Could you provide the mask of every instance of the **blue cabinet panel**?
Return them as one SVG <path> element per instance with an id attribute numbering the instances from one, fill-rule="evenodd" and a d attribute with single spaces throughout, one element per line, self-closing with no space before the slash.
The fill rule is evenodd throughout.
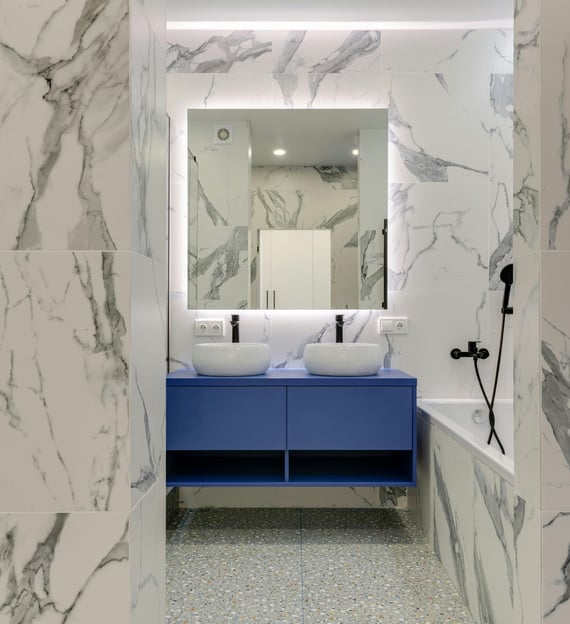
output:
<path id="1" fill-rule="evenodd" d="M 413 393 L 412 388 L 398 387 L 387 388 L 363 387 L 297 387 L 288 389 L 288 414 L 287 447 L 292 450 L 404 450 L 413 448 L 414 416 Z"/>
<path id="2" fill-rule="evenodd" d="M 167 450 L 217 450 L 221 451 L 240 450 L 284 450 L 286 443 L 286 389 L 282 387 L 224 387 L 167 387 Z"/>

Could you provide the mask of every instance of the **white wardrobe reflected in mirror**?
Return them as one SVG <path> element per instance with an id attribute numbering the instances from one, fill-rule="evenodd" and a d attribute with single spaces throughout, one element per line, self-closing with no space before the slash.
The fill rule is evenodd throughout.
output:
<path id="1" fill-rule="evenodd" d="M 259 230 L 259 281 L 260 287 L 259 296 L 260 306 L 264 309 L 327 309 L 331 307 L 331 230 L 271 230 Z"/>

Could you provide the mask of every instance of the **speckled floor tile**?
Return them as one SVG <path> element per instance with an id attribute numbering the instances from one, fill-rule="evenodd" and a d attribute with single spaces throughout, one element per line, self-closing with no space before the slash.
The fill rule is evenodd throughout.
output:
<path id="1" fill-rule="evenodd" d="M 472 619 L 435 555 L 430 551 L 409 513 L 401 510 L 299 509 L 212 509 L 189 512 L 178 519 L 178 524 L 169 528 L 167 550 L 167 587 L 169 603 L 168 624 L 174 624 L 422 624 L 474 624 Z"/>
<path id="2" fill-rule="evenodd" d="M 259 514 L 249 510 L 200 510 L 181 519 L 179 526 L 172 530 L 167 555 L 167 594 L 169 605 L 167 622 L 175 624 L 302 624 L 302 585 L 300 559 L 300 516 L 298 510 L 259 510 Z"/>

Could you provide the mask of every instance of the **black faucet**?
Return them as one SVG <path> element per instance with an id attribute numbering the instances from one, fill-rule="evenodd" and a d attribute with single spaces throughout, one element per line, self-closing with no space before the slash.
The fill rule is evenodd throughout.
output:
<path id="1" fill-rule="evenodd" d="M 468 357 L 476 359 L 487 359 L 490 355 L 488 350 L 485 348 L 478 348 L 477 345 L 479 341 L 468 341 L 468 348 L 466 352 L 464 352 L 457 348 L 451 350 L 450 354 L 453 359 L 459 359 L 464 357 Z"/>
<path id="2" fill-rule="evenodd" d="M 336 343 L 343 343 L 343 332 L 344 318 L 342 314 L 339 314 L 335 316 L 336 331 Z"/>
<path id="3" fill-rule="evenodd" d="M 239 315 L 237 314 L 232 314 L 230 323 L 232 328 L 232 343 L 239 343 Z"/>

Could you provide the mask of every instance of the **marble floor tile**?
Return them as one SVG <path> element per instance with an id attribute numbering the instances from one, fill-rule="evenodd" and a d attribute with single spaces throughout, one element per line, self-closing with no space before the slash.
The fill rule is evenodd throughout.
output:
<path id="1" fill-rule="evenodd" d="M 473 624 L 473 620 L 436 557 L 430 550 L 409 512 L 401 510 L 326 509 L 204 509 L 187 512 L 174 518 L 167 532 L 167 560 L 168 624 L 375 624 Z"/>

